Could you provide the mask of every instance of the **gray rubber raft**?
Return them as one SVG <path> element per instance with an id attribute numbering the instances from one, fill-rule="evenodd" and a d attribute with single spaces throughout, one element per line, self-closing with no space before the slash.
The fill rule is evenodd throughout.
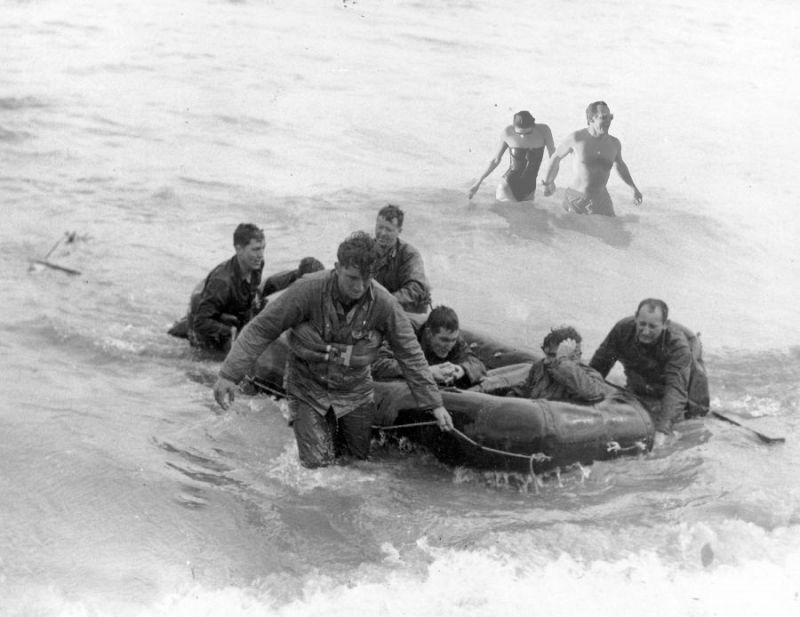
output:
<path id="1" fill-rule="evenodd" d="M 409 387 L 402 381 L 375 382 L 376 417 L 374 423 L 377 432 L 384 428 L 428 449 L 440 460 L 448 464 L 501 471 L 540 472 L 577 463 L 586 464 L 625 455 L 636 455 L 650 450 L 653 444 L 654 426 L 649 414 L 631 394 L 621 391 L 592 406 L 538 399 L 524 399 L 451 388 L 442 388 L 443 403 L 452 416 L 456 432 L 442 432 L 434 425 L 404 426 L 430 422 L 430 412 L 416 409 Z M 524 378 L 532 362 L 542 357 L 534 352 L 501 343 L 488 336 L 462 329 L 461 333 L 500 384 Z M 271 345 L 254 366 L 254 383 L 273 393 L 283 394 L 283 373 L 289 349 L 284 336 Z"/>

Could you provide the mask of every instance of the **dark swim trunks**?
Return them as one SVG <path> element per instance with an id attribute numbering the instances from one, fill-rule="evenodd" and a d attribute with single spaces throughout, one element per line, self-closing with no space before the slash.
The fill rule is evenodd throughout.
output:
<path id="1" fill-rule="evenodd" d="M 607 216 L 615 216 L 613 205 L 610 195 L 606 192 L 589 197 L 585 194 L 572 188 L 566 188 L 564 196 L 563 207 L 567 212 L 571 212 L 579 214 L 595 214 Z"/>
<path id="2" fill-rule="evenodd" d="M 529 197 L 535 192 L 538 173 L 543 157 L 544 147 L 536 148 L 518 148 L 510 147 L 509 151 L 510 155 L 510 167 L 503 176 L 511 192 L 516 200 L 521 201 Z"/>

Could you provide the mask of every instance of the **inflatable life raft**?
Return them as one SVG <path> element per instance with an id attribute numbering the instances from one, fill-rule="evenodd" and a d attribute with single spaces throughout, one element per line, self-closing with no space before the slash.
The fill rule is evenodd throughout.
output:
<path id="1" fill-rule="evenodd" d="M 402 381 L 375 382 L 376 417 L 374 423 L 376 430 L 389 429 L 428 449 L 442 462 L 482 469 L 537 473 L 578 463 L 586 464 L 627 454 L 637 454 L 649 451 L 652 447 L 655 432 L 653 422 L 645 409 L 631 394 L 621 391 L 596 404 L 584 405 L 540 399 L 525 399 L 452 388 L 442 388 L 443 404 L 451 414 L 456 431 L 443 432 L 433 422 L 430 412 L 418 409 L 408 386 Z M 461 333 L 493 376 L 510 382 L 524 378 L 533 362 L 541 357 L 533 352 L 500 343 L 488 336 L 462 329 Z M 283 394 L 283 374 L 289 350 L 285 333 L 261 355 L 253 368 L 253 383 L 274 394 Z"/>

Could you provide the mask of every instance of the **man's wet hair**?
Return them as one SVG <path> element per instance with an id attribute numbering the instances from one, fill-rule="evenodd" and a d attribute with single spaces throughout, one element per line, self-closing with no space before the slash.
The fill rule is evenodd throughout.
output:
<path id="1" fill-rule="evenodd" d="M 241 223 L 236 228 L 233 235 L 233 241 L 234 247 L 242 246 L 243 247 L 247 246 L 252 240 L 264 241 L 264 231 L 251 223 Z"/>
<path id="2" fill-rule="evenodd" d="M 402 229 L 404 218 L 404 212 L 399 206 L 392 204 L 387 204 L 378 212 L 378 216 L 383 218 L 388 221 L 396 220 L 398 228 Z"/>
<path id="3" fill-rule="evenodd" d="M 518 111 L 514 116 L 513 121 L 513 127 L 523 129 L 533 127 L 535 124 L 535 120 L 528 110 Z"/>
<path id="4" fill-rule="evenodd" d="M 647 307 L 650 311 L 654 311 L 657 308 L 661 310 L 663 317 L 663 323 L 667 322 L 669 310 L 667 304 L 662 300 L 654 298 L 648 298 L 641 301 L 638 306 L 635 315 L 637 317 L 642 307 Z"/>
<path id="5" fill-rule="evenodd" d="M 587 106 L 586 111 L 587 125 L 591 123 L 598 111 L 601 106 L 609 107 L 605 101 L 596 101 L 591 103 Z"/>
<path id="6" fill-rule="evenodd" d="M 298 273 L 300 277 L 306 274 L 316 272 L 324 269 L 324 265 L 317 259 L 313 257 L 309 256 L 300 260 L 298 267 Z"/>
<path id="7" fill-rule="evenodd" d="M 339 245 L 337 252 L 337 260 L 340 267 L 344 268 L 357 267 L 362 277 L 367 277 L 372 275 L 374 265 L 378 257 L 375 240 L 371 235 L 363 231 L 358 231 L 353 233 Z"/>
<path id="8" fill-rule="evenodd" d="M 548 334 L 545 337 L 542 344 L 542 349 L 548 349 L 552 346 L 558 346 L 563 340 L 572 339 L 577 343 L 581 343 L 582 337 L 574 327 L 565 325 L 563 325 L 556 328 L 552 328 Z"/>
<path id="9" fill-rule="evenodd" d="M 457 314 L 451 307 L 440 305 L 431 310 L 426 321 L 426 327 L 431 334 L 435 334 L 441 329 L 452 331 L 459 330 L 459 320 Z"/>

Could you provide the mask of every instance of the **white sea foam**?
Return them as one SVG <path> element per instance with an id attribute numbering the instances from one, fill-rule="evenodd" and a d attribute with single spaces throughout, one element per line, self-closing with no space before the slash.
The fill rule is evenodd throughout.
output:
<path id="1" fill-rule="evenodd" d="M 766 612 L 777 617 L 787 617 L 796 614 L 800 560 L 791 556 L 777 564 L 756 559 L 746 559 L 735 567 L 712 563 L 702 566 L 698 549 L 692 556 L 696 564 L 688 568 L 677 568 L 666 563 L 653 552 L 634 553 L 615 561 L 581 561 L 564 554 L 545 564 L 524 565 L 490 551 L 440 551 L 423 574 L 391 573 L 383 581 L 364 573 L 347 584 L 339 585 L 316 578 L 309 582 L 298 600 L 278 607 L 270 595 L 230 588 L 213 591 L 196 589 L 165 599 L 157 606 L 142 612 L 142 616 L 172 615 L 231 616 L 272 615 L 291 616 L 373 614 L 388 616 L 483 616 L 487 614 L 538 614 L 568 617 L 577 614 L 590 614 L 600 617 L 618 615 L 650 615 L 664 617 L 761 614 Z"/>

